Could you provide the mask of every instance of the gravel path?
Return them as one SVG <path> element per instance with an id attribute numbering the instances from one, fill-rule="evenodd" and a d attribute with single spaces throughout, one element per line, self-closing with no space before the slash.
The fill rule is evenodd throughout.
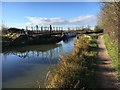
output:
<path id="1" fill-rule="evenodd" d="M 118 87 L 117 82 L 118 84 L 116 74 L 114 69 L 112 67 L 111 60 L 108 54 L 107 53 L 106 46 L 105 48 L 103 36 L 102 34 L 100 37 L 99 35 L 97 42 L 99 50 L 98 51 L 98 56 L 97 65 L 98 69 L 97 73 L 98 87 L 101 88 L 112 88 L 113 90 L 118 89 Z"/>

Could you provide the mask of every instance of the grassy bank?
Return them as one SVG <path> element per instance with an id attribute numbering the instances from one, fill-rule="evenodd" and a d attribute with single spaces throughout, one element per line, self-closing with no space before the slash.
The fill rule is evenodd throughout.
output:
<path id="1" fill-rule="evenodd" d="M 117 61 L 119 61 L 118 54 L 118 46 L 117 42 L 112 42 L 112 40 L 106 35 L 104 35 L 105 43 L 108 53 L 110 56 L 112 60 L 112 64 L 116 71 L 117 71 L 119 79 L 120 79 L 120 63 Z M 120 51 L 119 52 L 120 54 Z"/>
<path id="2" fill-rule="evenodd" d="M 95 62 L 97 55 L 97 51 L 94 49 L 97 49 L 97 45 L 96 42 L 97 36 L 95 35 L 89 35 L 91 36 L 86 35 L 82 35 L 78 37 L 77 38 L 74 43 L 74 49 L 72 53 L 66 56 L 63 56 L 61 57 L 62 59 L 57 66 L 58 67 L 54 67 L 54 69 L 50 69 L 49 73 L 47 74 L 45 84 L 46 88 L 78 88 L 82 89 L 89 88 L 95 88 L 97 87 L 96 78 L 96 66 Z"/>

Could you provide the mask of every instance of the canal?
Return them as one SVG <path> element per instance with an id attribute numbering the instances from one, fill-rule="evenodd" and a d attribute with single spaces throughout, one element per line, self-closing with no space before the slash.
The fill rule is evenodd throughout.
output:
<path id="1" fill-rule="evenodd" d="M 46 76 L 47 73 L 50 67 L 52 67 L 58 64 L 58 63 L 61 59 L 60 60 L 60 55 L 64 54 L 68 54 L 73 50 L 74 46 L 74 42 L 75 38 L 70 38 L 69 40 L 63 41 L 60 42 L 56 44 L 38 45 L 28 46 L 16 48 L 11 49 L 1 53 L 2 59 L 2 87 L 5 88 L 34 88 L 38 87 L 38 83 L 42 89 L 44 87 L 44 83 Z"/>

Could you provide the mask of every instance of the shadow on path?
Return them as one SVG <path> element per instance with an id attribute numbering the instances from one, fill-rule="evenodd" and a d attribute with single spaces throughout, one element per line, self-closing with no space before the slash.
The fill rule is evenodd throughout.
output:
<path id="1" fill-rule="evenodd" d="M 97 41 L 98 47 L 98 54 L 97 63 L 97 67 L 98 69 L 97 74 L 98 88 L 107 88 L 118 89 L 118 87 L 117 83 L 118 83 L 116 75 L 115 70 L 112 66 L 110 57 L 109 56 L 107 53 L 106 47 L 105 47 L 103 38 L 102 37 L 104 36 L 100 35 L 102 36 L 99 36 Z"/>

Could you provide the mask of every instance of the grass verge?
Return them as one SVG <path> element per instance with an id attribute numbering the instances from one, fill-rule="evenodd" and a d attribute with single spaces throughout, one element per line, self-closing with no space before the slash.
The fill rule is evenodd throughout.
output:
<path id="1" fill-rule="evenodd" d="M 120 51 L 118 51 L 118 44 L 117 43 L 112 41 L 109 37 L 108 35 L 104 35 L 105 43 L 108 53 L 110 56 L 112 60 L 112 64 L 116 71 L 118 75 L 119 81 L 120 79 L 120 65 L 118 56 L 120 53 Z"/>
<path id="2" fill-rule="evenodd" d="M 78 37 L 77 38 L 74 43 L 74 49 L 72 53 L 66 56 L 62 56 L 62 61 L 60 61 L 58 65 L 53 69 L 50 70 L 46 77 L 46 79 L 45 84 L 46 88 L 78 88 L 82 89 L 91 88 L 95 88 L 97 87 L 96 78 L 96 63 L 97 51 L 93 49 L 97 48 L 97 46 L 96 42 L 97 36 L 95 35 L 82 35 Z"/>

